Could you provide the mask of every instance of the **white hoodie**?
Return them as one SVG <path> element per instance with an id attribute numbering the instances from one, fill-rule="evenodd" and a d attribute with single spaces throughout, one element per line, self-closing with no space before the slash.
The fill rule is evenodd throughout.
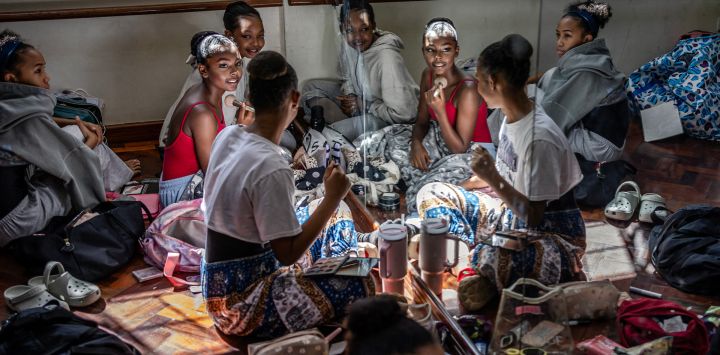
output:
<path id="1" fill-rule="evenodd" d="M 340 62 L 340 66 L 343 84 L 341 89 L 344 94 L 352 94 L 365 97 L 366 111 L 389 124 L 408 123 L 413 123 L 417 115 L 419 88 L 406 68 L 401 52 L 404 47 L 402 40 L 396 35 L 389 32 L 381 31 L 379 36 L 365 52 L 360 53 L 343 41 L 343 57 Z"/>

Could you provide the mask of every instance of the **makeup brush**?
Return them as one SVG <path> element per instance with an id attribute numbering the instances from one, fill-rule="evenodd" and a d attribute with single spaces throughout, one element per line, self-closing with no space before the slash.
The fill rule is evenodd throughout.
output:
<path id="1" fill-rule="evenodd" d="M 236 107 L 241 108 L 244 106 L 245 110 L 252 112 L 255 112 L 255 109 L 251 106 L 247 104 L 237 100 L 233 98 L 231 104 Z M 227 96 L 225 100 L 227 105 L 227 103 L 228 99 L 232 96 L 229 96 L 231 95 Z"/>
<path id="2" fill-rule="evenodd" d="M 444 77 L 437 77 L 434 81 L 434 85 L 435 91 L 434 89 L 433 96 L 436 98 L 440 97 L 441 90 L 447 87 L 448 83 L 446 78 Z"/>

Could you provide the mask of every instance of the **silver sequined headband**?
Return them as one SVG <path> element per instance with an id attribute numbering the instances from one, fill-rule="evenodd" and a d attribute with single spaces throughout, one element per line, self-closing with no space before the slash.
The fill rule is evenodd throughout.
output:
<path id="1" fill-rule="evenodd" d="M 442 20 L 438 20 L 432 22 L 426 26 L 425 35 L 428 39 L 435 39 L 441 37 L 453 37 L 458 42 L 458 34 L 454 26 L 450 23 L 446 21 Z"/>
<path id="2" fill-rule="evenodd" d="M 217 54 L 227 52 L 232 52 L 237 53 L 238 51 L 237 44 L 229 38 L 219 34 L 214 34 L 208 36 L 203 39 L 198 47 L 197 56 L 197 60 L 201 62 L 210 57 Z"/>

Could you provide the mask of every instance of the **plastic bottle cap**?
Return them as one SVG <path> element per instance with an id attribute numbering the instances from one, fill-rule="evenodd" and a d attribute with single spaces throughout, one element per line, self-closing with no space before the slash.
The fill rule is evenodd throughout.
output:
<path id="1" fill-rule="evenodd" d="M 402 239 L 407 236 L 407 228 L 400 224 L 384 224 L 380 226 L 379 233 L 379 237 L 385 240 L 390 241 L 397 241 Z"/>
<path id="2" fill-rule="evenodd" d="M 444 234 L 448 232 L 449 228 L 449 224 L 446 219 L 440 218 L 429 218 L 422 221 L 423 230 L 429 234 Z"/>

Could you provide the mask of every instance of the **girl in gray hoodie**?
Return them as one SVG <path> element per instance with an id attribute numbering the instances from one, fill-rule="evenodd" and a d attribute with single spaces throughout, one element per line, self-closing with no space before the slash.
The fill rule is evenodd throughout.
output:
<path id="1" fill-rule="evenodd" d="M 609 51 L 605 44 L 604 39 L 598 38 L 598 32 L 608 21 L 611 16 L 611 7 L 606 3 L 591 1 L 582 1 L 571 5 L 565 11 L 556 28 L 556 52 L 559 58 L 557 66 L 544 73 L 538 84 L 544 95 L 538 95 L 539 100 L 548 114 L 565 133 L 574 152 L 591 161 L 612 161 L 620 159 L 628 130 L 630 116 L 627 99 L 624 88 L 625 76 L 615 68 Z"/>
<path id="2" fill-rule="evenodd" d="M 43 229 L 53 217 L 62 216 L 94 206 L 105 199 L 100 159 L 90 146 L 98 142 L 82 142 L 58 126 L 52 119 L 55 98 L 48 89 L 49 77 L 45 71 L 45 62 L 41 52 L 20 40 L 13 32 L 5 31 L 0 36 L 0 143 L 0 197 L 0 247 L 14 239 L 34 233 Z M 97 138 L 87 127 L 78 123 L 85 135 Z"/>
<path id="3" fill-rule="evenodd" d="M 350 0 L 343 4 L 340 13 L 340 27 L 345 40 L 342 44 L 340 65 L 341 81 L 320 79 L 307 81 L 303 89 L 303 103 L 306 114 L 313 123 L 319 120 L 325 121 L 351 141 L 363 133 L 376 130 L 391 124 L 414 122 L 417 112 L 419 88 L 406 68 L 401 52 L 405 48 L 402 40 L 395 34 L 377 29 L 372 6 L 365 0 Z M 363 128 L 363 115 L 367 120 Z"/>

